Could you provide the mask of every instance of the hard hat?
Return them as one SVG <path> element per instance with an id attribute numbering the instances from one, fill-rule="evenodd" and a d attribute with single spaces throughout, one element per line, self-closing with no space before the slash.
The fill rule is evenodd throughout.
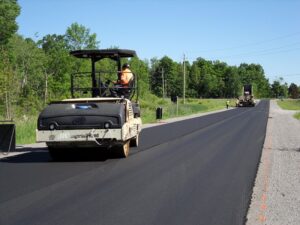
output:
<path id="1" fill-rule="evenodd" d="M 123 64 L 122 68 L 130 68 L 130 65 L 128 63 L 124 63 L 126 64 Z"/>

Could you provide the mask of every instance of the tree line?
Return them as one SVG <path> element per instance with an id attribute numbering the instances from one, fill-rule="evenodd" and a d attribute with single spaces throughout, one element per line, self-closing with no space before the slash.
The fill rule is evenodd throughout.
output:
<path id="1" fill-rule="evenodd" d="M 70 97 L 70 75 L 74 72 L 90 70 L 90 62 L 86 60 L 80 60 L 70 56 L 69 51 L 83 49 L 100 49 L 100 44 L 95 33 L 91 33 L 90 29 L 75 22 L 68 27 L 64 34 L 49 34 L 35 41 L 30 38 L 25 38 L 17 33 L 18 27 L 16 20 L 21 11 L 17 0 L 0 0 L 0 57 L 0 113 L 8 119 L 22 115 L 33 114 L 40 110 L 51 101 Z M 271 84 L 266 77 L 262 66 L 258 64 L 251 64 L 243 63 L 238 66 L 232 66 L 220 61 L 211 61 L 200 57 L 191 63 L 189 61 L 177 62 L 166 56 L 159 59 L 142 60 L 137 57 L 130 60 L 131 68 L 139 77 L 140 97 L 146 98 L 149 93 L 160 97 L 183 96 L 183 71 L 185 71 L 185 96 L 191 98 L 234 98 L 241 95 L 243 84 L 252 84 L 254 88 L 254 95 L 259 98 L 277 97 L 299 97 L 299 87 L 293 83 L 289 85 L 280 78 Z M 106 70 L 114 69 L 114 63 L 107 60 L 101 60 L 96 67 Z"/>

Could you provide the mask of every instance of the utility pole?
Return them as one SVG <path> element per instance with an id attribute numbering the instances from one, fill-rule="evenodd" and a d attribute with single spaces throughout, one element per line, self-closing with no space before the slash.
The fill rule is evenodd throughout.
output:
<path id="1" fill-rule="evenodd" d="M 48 75 L 46 71 L 45 72 L 45 86 L 44 101 L 44 102 L 45 107 L 48 99 Z"/>
<path id="2" fill-rule="evenodd" d="M 164 88 L 165 90 L 164 83 L 164 71 L 163 67 L 161 72 L 162 76 L 162 95 L 163 99 L 165 97 Z"/>
<path id="3" fill-rule="evenodd" d="M 185 82 L 186 78 L 185 79 L 186 76 L 185 67 L 185 63 L 186 59 L 185 58 L 185 54 L 183 54 L 183 104 L 185 104 L 185 92 L 186 80 Z"/>
<path id="4" fill-rule="evenodd" d="M 167 97 L 168 95 L 167 80 L 167 79 L 164 80 L 165 96 Z"/>

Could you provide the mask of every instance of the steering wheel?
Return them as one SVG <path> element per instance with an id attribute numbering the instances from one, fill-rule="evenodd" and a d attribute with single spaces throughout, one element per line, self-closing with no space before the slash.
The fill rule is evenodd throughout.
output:
<path id="1" fill-rule="evenodd" d="M 104 83 L 100 82 L 101 96 L 102 97 L 106 97 L 108 93 L 107 93 L 109 89 L 109 86 L 111 82 L 111 80 L 108 80 Z"/>

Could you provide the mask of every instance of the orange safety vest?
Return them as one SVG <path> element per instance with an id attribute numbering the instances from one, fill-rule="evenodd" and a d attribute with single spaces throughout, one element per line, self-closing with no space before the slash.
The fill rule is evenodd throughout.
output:
<path id="1" fill-rule="evenodd" d="M 130 69 L 127 68 L 123 70 L 122 71 L 120 79 L 120 84 L 124 86 L 127 86 L 129 82 L 133 77 L 133 75 Z"/>

